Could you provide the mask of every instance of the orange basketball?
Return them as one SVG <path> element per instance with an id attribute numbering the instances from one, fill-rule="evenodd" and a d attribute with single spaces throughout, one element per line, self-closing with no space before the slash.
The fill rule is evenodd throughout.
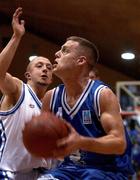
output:
<path id="1" fill-rule="evenodd" d="M 23 142 L 27 150 L 33 155 L 37 157 L 51 158 L 53 156 L 52 151 L 52 150 L 56 149 L 56 144 L 57 140 L 66 137 L 68 134 L 68 129 L 66 125 L 63 120 L 57 117 L 52 113 L 48 112 L 44 113 L 42 113 L 38 116 L 36 116 L 32 117 L 31 121 L 27 122 L 23 130 Z"/>

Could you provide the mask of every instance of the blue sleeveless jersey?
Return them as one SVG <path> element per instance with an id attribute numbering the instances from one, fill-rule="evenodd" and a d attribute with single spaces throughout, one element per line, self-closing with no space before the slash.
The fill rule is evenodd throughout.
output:
<path id="1" fill-rule="evenodd" d="M 102 82 L 98 80 L 92 81 L 90 79 L 86 87 L 78 100 L 74 106 L 71 109 L 67 103 L 66 98 L 66 93 L 64 85 L 61 85 L 56 88 L 55 89 L 53 93 L 50 106 L 51 106 L 51 111 L 55 113 L 58 116 L 63 118 L 71 124 L 80 135 L 91 137 L 96 137 L 96 138 L 104 136 L 106 134 L 100 122 L 100 113 L 99 100 L 100 92 L 103 88 L 107 88 L 107 86 Z M 80 150 L 69 156 L 65 158 L 64 163 L 68 164 L 70 163 L 86 165 L 87 167 L 91 167 L 107 171 L 119 172 L 118 171 L 128 174 L 132 174 L 133 170 L 131 162 L 131 143 L 128 136 L 127 131 L 126 133 L 127 145 L 127 149 L 123 155 L 107 155 L 90 152 Z"/>

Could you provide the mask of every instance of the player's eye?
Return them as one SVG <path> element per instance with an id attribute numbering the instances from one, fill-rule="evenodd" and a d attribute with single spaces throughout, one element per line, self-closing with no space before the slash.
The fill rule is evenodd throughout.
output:
<path id="1" fill-rule="evenodd" d="M 41 66 L 42 68 L 42 64 L 37 64 L 36 67 L 40 68 Z"/>
<path id="2" fill-rule="evenodd" d="M 47 66 L 48 71 L 49 70 L 52 70 L 52 66 Z"/>
<path id="3" fill-rule="evenodd" d="M 67 48 L 65 47 L 63 47 L 61 51 L 63 52 L 61 53 L 68 53 L 69 52 Z"/>

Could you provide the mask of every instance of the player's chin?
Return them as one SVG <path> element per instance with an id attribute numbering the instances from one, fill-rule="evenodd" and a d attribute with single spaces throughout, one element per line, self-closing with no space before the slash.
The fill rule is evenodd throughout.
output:
<path id="1" fill-rule="evenodd" d="M 58 66 L 57 64 L 57 66 L 53 68 L 52 72 L 55 74 L 55 73 L 59 73 L 61 70 L 61 66 Z"/>
<path id="2" fill-rule="evenodd" d="M 40 84 L 38 85 L 45 87 L 49 85 L 50 84 L 46 81 L 47 82 L 41 81 L 37 83 Z"/>
<path id="3" fill-rule="evenodd" d="M 61 78 L 62 70 L 61 69 L 57 69 L 53 71 L 53 74 L 56 76 Z"/>

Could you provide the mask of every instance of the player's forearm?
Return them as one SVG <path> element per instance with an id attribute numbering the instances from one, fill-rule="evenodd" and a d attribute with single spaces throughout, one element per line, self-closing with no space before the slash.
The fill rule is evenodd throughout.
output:
<path id="1" fill-rule="evenodd" d="M 81 139 L 81 143 L 80 145 L 82 150 L 87 151 L 99 153 L 106 154 L 123 154 L 125 150 L 126 146 L 126 142 L 125 139 L 117 137 L 115 137 L 112 135 L 108 135 L 100 138 L 95 138 L 83 137 L 82 135 Z"/>
<path id="2" fill-rule="evenodd" d="M 0 54 L 0 78 L 4 78 L 7 71 L 12 61 L 16 51 L 21 39 L 21 38 L 19 35 L 18 37 L 13 34 L 13 35 L 10 40 L 6 47 L 3 50 Z"/>

